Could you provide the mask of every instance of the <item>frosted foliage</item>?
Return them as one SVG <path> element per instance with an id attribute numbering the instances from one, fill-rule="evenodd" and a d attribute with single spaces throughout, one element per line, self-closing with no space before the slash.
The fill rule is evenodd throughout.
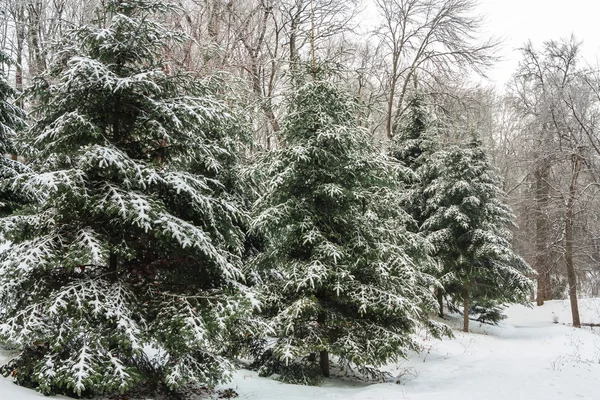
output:
<path id="1" fill-rule="evenodd" d="M 523 259 L 514 253 L 510 242 L 511 236 L 506 227 L 512 223 L 513 217 L 508 207 L 502 203 L 503 194 L 500 189 L 500 183 L 487 161 L 478 141 L 474 141 L 464 148 L 449 148 L 437 153 L 432 157 L 428 172 L 433 178 L 424 191 L 426 202 L 425 213 L 427 217 L 422 227 L 444 265 L 446 276 L 444 280 L 448 289 L 468 282 L 475 303 L 482 301 L 488 305 L 510 301 L 524 301 L 530 292 L 531 282 L 526 276 L 532 272 Z"/>
<path id="2" fill-rule="evenodd" d="M 35 286 L 30 295 L 35 296 L 43 292 L 46 301 L 25 306 L 21 303 L 15 304 L 4 312 L 9 315 L 0 326 L 0 334 L 10 344 L 22 348 L 33 342 L 47 342 L 52 344 L 31 372 L 42 382 L 49 388 L 52 383 L 63 380 L 69 382 L 75 392 L 80 393 L 87 389 L 93 390 L 99 384 L 109 389 L 122 390 L 128 387 L 135 379 L 135 369 L 124 365 L 120 359 L 131 357 L 141 359 L 146 356 L 142 351 L 141 334 L 145 322 L 139 319 L 134 303 L 136 297 L 120 282 L 109 282 L 100 278 L 76 280 L 60 289 L 50 291 L 41 285 Z M 17 363 L 19 358 L 29 356 L 26 351 L 10 363 Z M 56 327 L 48 324 L 48 319 L 55 319 L 58 323 Z M 114 348 L 110 343 L 120 343 L 119 348 Z M 3 298 L 10 294 L 3 290 L 1 294 Z M 88 318 L 81 318 L 81 313 L 85 314 Z M 105 340 L 109 333 L 111 340 Z"/>
<path id="3" fill-rule="evenodd" d="M 261 272 L 271 329 L 278 337 L 272 348 L 274 358 L 289 367 L 297 363 L 306 363 L 308 355 L 325 350 L 338 357 L 339 362 L 378 367 L 403 355 L 415 346 L 410 333 L 425 321 L 435 302 L 429 287 L 440 284 L 422 270 L 430 267 L 427 245 L 420 236 L 407 231 L 406 226 L 414 221 L 399 207 L 403 189 L 397 183 L 413 177 L 413 173 L 382 154 L 374 144 L 369 133 L 356 124 L 355 104 L 331 83 L 317 81 L 306 84 L 294 94 L 284 126 L 285 147 L 263 157 L 257 172 L 264 178 L 264 191 L 259 194 L 252 228 L 268 236 L 269 248 L 254 261 Z"/>
<path id="4" fill-rule="evenodd" d="M 187 384 L 214 385 L 228 378 L 232 366 L 228 361 L 234 336 L 243 334 L 239 321 L 250 318 L 250 303 L 258 307 L 258 301 L 243 284 L 241 261 L 244 236 L 241 228 L 248 218 L 240 193 L 238 144 L 246 127 L 206 83 L 183 72 L 165 70 L 164 48 L 178 44 L 185 36 L 171 32 L 159 23 L 164 17 L 153 14 L 177 9 L 168 2 L 147 0 L 107 1 L 97 15 L 107 21 L 102 28 L 94 24 L 69 31 L 46 73 L 36 78 L 30 91 L 35 122 L 24 136 L 32 169 L 14 172 L 6 181 L 5 187 L 30 200 L 18 213 L 0 219 L 0 232 L 13 243 L 0 258 L 0 339 L 17 347 L 21 354 L 2 369 L 4 373 L 13 375 L 19 384 L 35 387 L 46 394 L 60 392 L 80 396 L 123 392 L 150 382 L 174 389 Z M 151 360 L 144 350 L 148 346 L 160 349 Z"/>
<path id="5" fill-rule="evenodd" d="M 8 159 L 8 155 L 17 153 L 18 143 L 17 144 L 18 132 L 25 127 L 24 118 L 24 112 L 13 102 L 18 94 L 9 84 L 5 73 L 6 69 L 6 64 L 12 64 L 12 60 L 0 49 L 0 179 L 10 178 L 20 173 L 26 172 L 27 168 L 19 162 Z M 11 188 L 4 185 L 0 185 L 0 215 L 5 215 L 17 208 L 23 202 L 28 199 L 18 195 Z"/>
<path id="6" fill-rule="evenodd" d="M 7 54 L 0 49 L 0 154 L 12 153 L 14 149 L 15 130 L 23 126 L 24 122 L 23 120 L 24 114 L 23 110 L 16 106 L 13 101 L 17 94 L 15 90 L 9 85 L 7 77 L 4 72 L 6 64 L 12 64 L 12 61 Z M 8 166 L 0 165 L 3 169 Z"/>

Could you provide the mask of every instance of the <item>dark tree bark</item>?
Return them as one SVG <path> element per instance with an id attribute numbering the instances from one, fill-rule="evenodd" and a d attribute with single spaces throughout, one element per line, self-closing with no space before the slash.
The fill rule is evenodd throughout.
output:
<path id="1" fill-rule="evenodd" d="M 319 362 L 321 371 L 324 377 L 330 377 L 330 367 L 329 354 L 327 350 L 322 350 L 319 354 Z M 317 321 L 321 328 L 322 329 L 326 329 L 327 316 L 324 312 L 319 314 Z"/>
<path id="2" fill-rule="evenodd" d="M 320 366 L 323 376 L 328 377 L 330 376 L 330 368 L 329 355 L 327 350 L 324 350 L 320 352 Z"/>
<path id="3" fill-rule="evenodd" d="M 113 252 L 111 251 L 109 255 L 109 271 L 115 273 L 118 271 L 117 262 L 117 255 Z"/>
<path id="4" fill-rule="evenodd" d="M 574 223 L 574 204 L 576 199 L 577 183 L 581 167 L 581 158 L 577 155 L 573 155 L 573 172 L 570 183 L 565 222 L 565 256 L 569 290 L 570 302 L 574 327 L 581 327 L 578 305 L 577 294 L 577 280 L 573 261 Z"/>
<path id="5" fill-rule="evenodd" d="M 442 288 L 441 290 L 440 288 L 436 289 L 436 297 L 438 302 L 439 308 L 438 315 L 442 318 L 444 317 L 444 313 L 443 300 L 444 297 Z"/>
<path id="6" fill-rule="evenodd" d="M 469 332 L 469 287 L 468 282 L 465 282 L 463 288 L 463 294 L 462 292 L 463 300 L 463 305 L 464 309 L 463 318 L 463 331 L 465 332 Z"/>

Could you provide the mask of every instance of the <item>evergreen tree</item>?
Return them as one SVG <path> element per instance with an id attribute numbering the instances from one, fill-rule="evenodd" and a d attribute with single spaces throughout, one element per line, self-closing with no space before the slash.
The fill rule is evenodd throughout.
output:
<path id="1" fill-rule="evenodd" d="M 12 177 L 19 173 L 25 172 L 26 168 L 20 163 L 5 157 L 11 154 L 16 154 L 15 146 L 16 130 L 23 128 L 25 124 L 23 120 L 24 116 L 24 112 L 11 101 L 16 97 L 17 93 L 9 84 L 3 68 L 11 64 L 9 56 L 0 50 L 0 180 Z M 25 199 L 21 198 L 12 191 L 4 187 L 0 187 L 0 215 L 6 215 Z"/>
<path id="2" fill-rule="evenodd" d="M 137 384 L 174 389 L 190 383 L 213 385 L 227 378 L 232 365 L 226 360 L 231 338 L 240 328 L 235 322 L 247 315 L 249 295 L 241 282 L 242 229 L 247 217 L 233 188 L 239 183 L 237 144 L 243 129 L 229 109 L 211 93 L 211 89 L 189 74 L 174 72 L 163 57 L 167 49 L 187 39 L 164 28 L 153 15 L 174 11 L 172 3 L 150 0 L 108 0 L 96 25 L 74 29 L 66 38 L 54 64 L 32 87 L 36 122 L 28 133 L 34 171 L 15 176 L 10 187 L 36 200 L 24 212 L 0 219 L 1 230 L 13 243 L 0 264 L 0 338 L 19 349 L 19 355 L 3 368 L 20 384 L 38 388 L 42 393 L 64 392 L 77 395 L 129 390 Z"/>
<path id="3" fill-rule="evenodd" d="M 394 139 L 390 148 L 390 156 L 413 171 L 416 178 L 406 183 L 406 194 L 403 198 L 402 207 L 412 216 L 416 223 L 409 227 L 413 232 L 421 232 L 421 227 L 427 217 L 425 212 L 426 204 L 425 190 L 431 182 L 434 176 L 430 167 L 432 157 L 440 146 L 437 127 L 426 107 L 425 98 L 421 93 L 416 92 L 409 99 L 406 111 L 394 127 L 395 131 Z M 442 287 L 436 287 L 435 291 L 438 302 L 439 310 L 438 314 L 443 317 L 444 313 L 443 301 L 444 291 Z M 440 279 L 444 279 L 444 271 L 438 267 L 427 271 Z"/>
<path id="4" fill-rule="evenodd" d="M 314 383 L 330 373 L 329 357 L 333 354 L 341 365 L 377 374 L 377 370 L 366 366 L 378 367 L 406 354 L 406 350 L 417 348 L 410 335 L 436 305 L 428 286 L 436 285 L 435 280 L 421 270 L 427 259 L 425 246 L 419 235 L 409 232 L 405 227 L 414 222 L 399 206 L 402 196 L 397 183 L 411 175 L 408 170 L 381 153 L 366 130 L 360 127 L 357 120 L 357 104 L 327 79 L 317 79 L 304 84 L 293 94 L 282 131 L 286 146 L 262 158 L 259 169 L 265 173 L 266 188 L 257 202 L 254 229 L 265 234 L 268 243 L 267 250 L 256 259 L 256 266 L 262 278 L 264 309 L 276 340 L 257 360 L 263 375 L 278 373 L 289 382 Z M 435 332 L 439 334 L 445 327 L 434 323 Z"/>
<path id="5" fill-rule="evenodd" d="M 414 218 L 417 224 L 413 228 L 417 233 L 424 220 L 425 197 L 423 192 L 428 183 L 426 179 L 431 156 L 438 150 L 439 140 L 435 126 L 430 117 L 425 105 L 425 98 L 420 93 L 416 93 L 408 101 L 407 110 L 403 115 L 401 120 L 396 122 L 394 140 L 390 149 L 390 156 L 414 172 L 416 178 L 407 183 L 407 195 L 403 204 L 404 209 Z"/>
<path id="6" fill-rule="evenodd" d="M 425 163 L 425 156 L 431 153 L 434 149 L 434 143 L 432 140 L 432 124 L 425 103 L 425 99 L 422 94 L 416 93 L 408 100 L 407 109 L 395 126 L 394 142 L 392 148 L 392 155 L 406 166 L 415 171 Z"/>
<path id="7" fill-rule="evenodd" d="M 474 138 L 465 148 L 455 146 L 432 155 L 429 171 L 432 176 L 424 192 L 426 200 L 425 219 L 422 229 L 436 249 L 436 255 L 444 267 L 444 289 L 456 300 L 462 300 L 464 307 L 464 330 L 468 331 L 469 312 L 487 312 L 486 318 L 495 319 L 499 317 L 498 305 L 504 302 L 525 302 L 531 289 L 531 282 L 525 275 L 532 272 L 524 260 L 513 252 L 510 241 L 512 236 L 507 228 L 512 222 L 513 217 L 508 207 L 503 203 L 499 180 L 489 163 L 478 139 Z"/>
<path id="8" fill-rule="evenodd" d="M 462 241 L 459 237 L 465 233 L 452 227 L 452 219 L 444 220 L 432 225 L 432 216 L 438 212 L 443 213 L 447 204 L 437 202 L 433 197 L 443 194 L 457 197 L 446 202 L 459 206 L 466 215 L 471 215 L 472 211 L 467 204 L 463 204 L 460 196 L 471 196 L 470 192 L 450 194 L 447 190 L 453 181 L 446 182 L 447 186 L 437 186 L 446 179 L 462 179 L 468 181 L 465 177 L 471 175 L 460 169 L 468 165 L 480 170 L 481 178 L 473 181 L 473 185 L 490 185 L 488 194 L 484 194 L 480 186 L 471 188 L 484 203 L 488 202 L 500 208 L 489 215 L 488 227 L 512 256 L 503 261 L 524 273 L 528 271 L 522 260 L 510 252 L 510 234 L 502 228 L 511 223 L 510 211 L 500 203 L 501 194 L 498 182 L 486 160 L 477 140 L 473 141 L 464 155 L 468 159 L 473 156 L 477 163 L 461 165 L 449 162 L 452 158 L 448 152 L 462 151 L 457 147 L 447 151 L 441 148 L 438 125 L 432 120 L 424 105 L 425 99 L 418 92 L 410 99 L 407 112 L 403 118 L 397 125 L 395 140 L 391 150 L 393 157 L 414 171 L 419 179 L 410 183 L 408 194 L 403 206 L 418 223 L 418 231 L 427 236 L 438 249 L 435 257 L 442 268 L 438 273 L 432 272 L 444 285 L 444 289 L 437 289 L 439 313 L 443 317 L 443 297 L 448 293 L 455 300 L 463 300 L 464 280 L 469 278 L 457 279 L 456 273 L 466 256 L 453 244 L 441 243 L 433 232 L 447 228 L 445 240 L 453 243 Z M 480 283 L 472 285 L 467 298 L 471 300 L 466 315 L 479 314 L 479 319 L 495 322 L 503 318 L 500 305 L 504 301 L 521 301 L 523 297 L 515 294 L 515 290 L 520 290 L 524 287 L 522 282 L 513 288 L 502 285 L 496 286 L 493 275 L 489 275 L 486 282 L 480 277 L 475 280 Z M 456 251 L 444 251 L 439 249 L 440 244 Z M 484 222 L 476 219 L 473 229 Z M 488 286 L 499 290 L 493 294 Z"/>

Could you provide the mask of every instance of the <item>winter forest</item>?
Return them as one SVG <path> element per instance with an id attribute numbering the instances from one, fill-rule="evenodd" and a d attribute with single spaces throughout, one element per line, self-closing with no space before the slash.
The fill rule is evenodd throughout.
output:
<path id="1" fill-rule="evenodd" d="M 586 38 L 574 35 L 520 43 L 518 62 L 505 85 L 494 85 L 487 74 L 501 60 L 502 38 L 487 34 L 479 0 L 0 0 L 0 158 L 0 373 L 0 400 L 35 400 L 46 394 L 57 398 L 134 399 L 415 399 L 597 399 L 600 354 L 600 66 L 581 52 Z"/>

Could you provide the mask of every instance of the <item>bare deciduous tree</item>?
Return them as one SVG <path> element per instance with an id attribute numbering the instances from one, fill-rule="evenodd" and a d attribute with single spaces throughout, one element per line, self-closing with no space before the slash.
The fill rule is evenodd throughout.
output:
<path id="1" fill-rule="evenodd" d="M 538 272 L 537 304 L 541 305 L 553 295 L 552 278 L 556 272 L 553 268 L 552 254 L 556 252 L 565 268 L 574 326 L 580 326 L 577 296 L 578 285 L 577 281 L 578 261 L 587 246 L 582 239 L 582 231 L 587 224 L 578 211 L 584 201 L 590 201 L 591 185 L 595 184 L 597 172 L 597 159 L 600 154 L 597 150 L 598 131 L 597 122 L 599 117 L 600 105 L 592 90 L 590 71 L 580 67 L 580 44 L 572 37 L 566 40 L 546 42 L 541 52 L 528 43 L 522 49 L 523 58 L 513 82 L 512 95 L 515 108 L 521 113 L 526 129 L 522 137 L 528 138 L 529 174 L 532 178 L 535 229 L 534 234 L 535 252 L 534 267 Z"/>
<path id="2" fill-rule="evenodd" d="M 374 0 L 383 20 L 376 32 L 380 45 L 381 53 L 388 63 L 386 71 L 387 90 L 385 123 L 387 138 L 393 137 L 393 120 L 404 112 L 406 95 L 411 82 L 417 78 L 423 81 L 438 81 L 442 78 L 471 71 L 483 73 L 495 59 L 494 52 L 498 42 L 492 39 L 481 42 L 476 38 L 482 24 L 481 18 L 474 15 L 477 4 L 476 0 Z"/>

